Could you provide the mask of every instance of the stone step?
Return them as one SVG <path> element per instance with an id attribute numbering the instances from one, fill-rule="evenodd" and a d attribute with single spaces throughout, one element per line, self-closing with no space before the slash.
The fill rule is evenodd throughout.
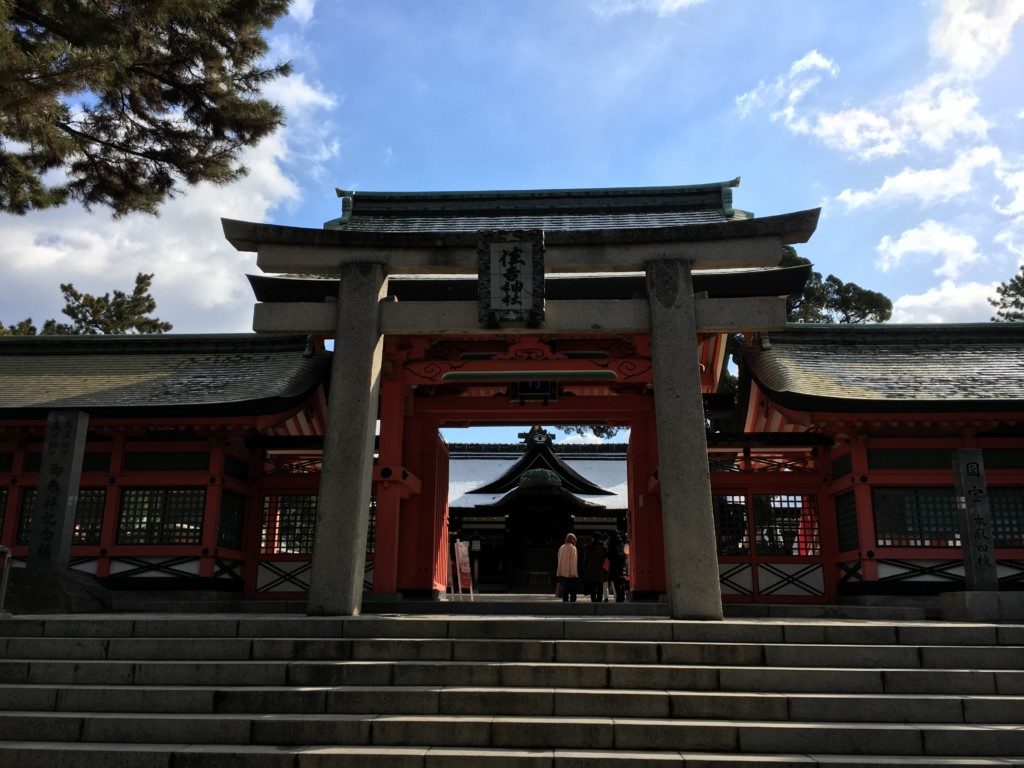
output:
<path id="1" fill-rule="evenodd" d="M 1024 645 L 1024 625 L 958 624 L 935 622 L 899 623 L 894 624 L 859 621 L 816 621 L 739 620 L 718 622 L 677 621 L 661 618 L 642 620 L 606 618 L 566 618 L 449 616 L 312 618 L 303 616 L 180 616 L 46 617 L 11 617 L 0 621 L 0 638 L 24 637 L 129 638 L 191 637 L 248 638 L 284 637 L 291 638 L 410 638 L 664 641 L 726 643 L 782 643 L 868 645 L 932 645 L 957 646 Z"/>
<path id="2" fill-rule="evenodd" d="M 149 658 L 173 660 L 361 660 L 507 661 L 578 663 L 629 663 L 808 667 L 976 669 L 1024 669 L 1024 646 L 979 646 L 803 644 L 581 640 L 480 640 L 413 638 L 259 638 L 237 637 L 206 638 L 72 637 L 0 637 L 0 656 L 8 659 L 143 660 Z"/>
<path id="3" fill-rule="evenodd" d="M 968 768 L 1008 768 L 1024 766 L 1024 759 L 986 757 L 841 755 L 801 754 L 748 754 L 668 751 L 628 752 L 624 751 L 543 749 L 513 750 L 481 748 L 310 746 L 283 747 L 164 744 L 57 743 L 37 742 L 0 742 L 0 765 L 29 766 L 36 768 L 218 768 L 243 765 L 247 768 L 727 768 L 762 768 L 766 765 L 797 768 L 824 766 L 831 768 L 920 768 L 924 766 Z"/>
<path id="4" fill-rule="evenodd" d="M 995 756 L 1024 756 L 1024 725 L 838 723 L 578 717 L 423 715 L 272 714 L 266 715 L 226 715 L 68 712 L 52 713 L 10 711 L 0 713 L 0 732 L 7 741 L 41 740 L 58 742 L 173 743 L 235 745 L 262 744 L 284 746 L 310 745 L 466 747 L 512 749 L 576 749 L 788 753 Z"/>
<path id="5" fill-rule="evenodd" d="M 584 664 L 448 661 L 179 661 L 22 660 L 0 659 L 0 683 L 111 685 L 322 686 L 431 686 L 550 687 L 712 691 L 873 693 L 878 694 L 1024 695 L 1024 670 L 828 668 L 647 664 Z"/>
<path id="6" fill-rule="evenodd" d="M 1024 696 L 873 695 L 867 694 L 801 694 L 584 689 L 427 686 L 272 687 L 160 686 L 0 685 L 0 709 L 28 711 L 230 714 L 415 714 L 584 716 L 666 718 L 844 722 L 900 722 L 1024 724 Z"/>

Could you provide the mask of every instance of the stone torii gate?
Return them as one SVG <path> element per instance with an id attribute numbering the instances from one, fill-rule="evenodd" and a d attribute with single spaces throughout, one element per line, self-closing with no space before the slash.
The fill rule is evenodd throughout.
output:
<path id="1" fill-rule="evenodd" d="M 332 379 L 307 612 L 318 616 L 360 613 L 384 335 L 393 334 L 460 336 L 528 333 L 543 334 L 650 333 L 652 349 L 655 415 L 658 424 L 657 439 L 668 595 L 673 618 L 722 619 L 722 611 L 696 334 L 779 329 L 786 323 L 785 296 L 717 300 L 694 295 L 691 271 L 778 266 L 785 244 L 807 241 L 817 224 L 818 209 L 757 219 L 731 209 L 731 189 L 737 182 L 691 187 L 479 193 L 361 193 L 347 197 L 343 218 L 321 230 L 223 220 L 225 236 L 239 250 L 256 252 L 262 271 L 338 278 L 337 301 L 256 304 L 254 326 L 257 332 L 305 332 L 335 336 Z M 388 275 L 477 274 L 482 230 L 523 231 L 527 215 L 544 241 L 544 273 L 645 273 L 648 298 L 546 301 L 543 320 L 492 327 L 481 325 L 477 301 L 388 301 Z M 689 222 L 686 217 L 697 196 L 718 196 L 717 220 Z M 368 212 L 393 216 L 395 225 L 373 231 L 355 226 L 363 199 Z M 565 226 L 565 221 L 580 213 L 588 214 L 588 227 Z M 543 227 L 547 214 L 558 214 L 560 229 Z M 459 227 L 451 227 L 452 209 L 462 218 Z M 649 213 L 649 226 L 635 216 Z M 465 218 L 482 217 L 477 228 Z M 667 212 L 669 226 L 656 217 Z M 415 228 L 403 225 L 416 216 Z M 623 215 L 635 217 L 623 226 Z M 424 231 L 424 219 L 435 223 Z"/>

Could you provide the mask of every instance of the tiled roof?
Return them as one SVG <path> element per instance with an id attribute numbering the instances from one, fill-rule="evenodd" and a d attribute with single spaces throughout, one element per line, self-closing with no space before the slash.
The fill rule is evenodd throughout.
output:
<path id="1" fill-rule="evenodd" d="M 121 412 L 143 415 L 268 413 L 280 410 L 309 394 L 322 380 L 330 354 L 314 351 L 305 336 L 238 335 L 208 335 L 0 337 L 0 413 L 38 415 L 55 408 L 74 408 L 105 415 Z"/>
<path id="2" fill-rule="evenodd" d="M 519 457 L 515 455 L 490 458 L 463 458 L 453 450 L 449 471 L 449 508 L 470 508 L 494 503 L 503 497 L 504 493 L 482 494 L 470 493 L 475 489 L 496 479 L 510 469 Z M 576 494 L 582 499 L 602 506 L 608 510 L 625 510 L 628 505 L 628 496 L 625 455 L 610 455 L 605 458 L 588 458 L 562 457 L 571 468 L 595 484 L 608 491 L 611 495 Z"/>
<path id="3" fill-rule="evenodd" d="M 438 232 L 475 232 L 491 230 L 514 230 L 537 229 L 553 231 L 654 228 L 725 222 L 735 218 L 718 211 L 697 210 L 642 213 L 565 215 L 561 214 L 485 216 L 365 216 L 355 215 L 342 223 L 330 222 L 329 228 L 366 232 L 406 232 L 415 233 Z"/>
<path id="4" fill-rule="evenodd" d="M 479 191 L 469 192 L 338 192 L 343 204 L 343 217 L 326 223 L 326 228 L 366 232 L 476 232 L 489 230 L 538 229 L 555 231 L 653 228 L 715 223 L 747 218 L 748 213 L 733 211 L 732 188 L 740 182 L 735 180 L 691 186 L 593 189 Z"/>
<path id="5" fill-rule="evenodd" d="M 785 331 L 769 333 L 744 352 L 753 380 L 780 405 L 801 409 L 829 411 L 916 410 L 992 410 L 1004 407 L 1019 407 L 1024 401 L 1024 324 L 989 323 L 965 325 L 789 325 Z"/>

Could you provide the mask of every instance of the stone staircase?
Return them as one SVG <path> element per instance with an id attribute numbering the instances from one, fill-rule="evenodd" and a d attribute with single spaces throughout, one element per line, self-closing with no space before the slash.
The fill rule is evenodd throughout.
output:
<path id="1" fill-rule="evenodd" d="M 321 619 L 283 615 L 110 615 L 0 618 L 0 766 L 95 768 L 176 768 L 203 767 L 315 768 L 320 766 L 618 768 L 633 766 L 1024 766 L 1024 626 L 765 618 L 711 622 L 674 621 L 660 617 L 396 615 Z"/>

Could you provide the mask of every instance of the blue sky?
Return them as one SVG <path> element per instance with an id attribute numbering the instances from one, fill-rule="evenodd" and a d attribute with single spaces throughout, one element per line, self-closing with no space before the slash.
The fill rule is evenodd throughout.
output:
<path id="1" fill-rule="evenodd" d="M 135 271 L 152 271 L 160 315 L 181 332 L 245 331 L 250 326 L 252 298 L 242 274 L 255 270 L 253 255 L 235 253 L 222 238 L 219 216 L 316 227 L 339 214 L 334 189 L 421 190 L 669 185 L 743 178 L 733 197 L 737 207 L 765 215 L 822 206 L 824 216 L 811 242 L 799 249 L 819 270 L 890 295 L 896 322 L 987 321 L 992 312 L 985 299 L 1024 262 L 1024 0 L 978 2 L 634 0 L 321 2 L 300 0 L 270 34 L 275 57 L 293 60 L 294 74 L 266 91 L 288 111 L 288 126 L 246 155 L 251 175 L 233 186 L 190 189 L 163 207 L 160 217 L 131 216 L 121 220 L 71 207 L 19 217 L 0 216 L 0 320 L 11 322 L 30 315 L 39 322 L 58 313 L 61 280 L 91 292 L 130 287 Z"/>

